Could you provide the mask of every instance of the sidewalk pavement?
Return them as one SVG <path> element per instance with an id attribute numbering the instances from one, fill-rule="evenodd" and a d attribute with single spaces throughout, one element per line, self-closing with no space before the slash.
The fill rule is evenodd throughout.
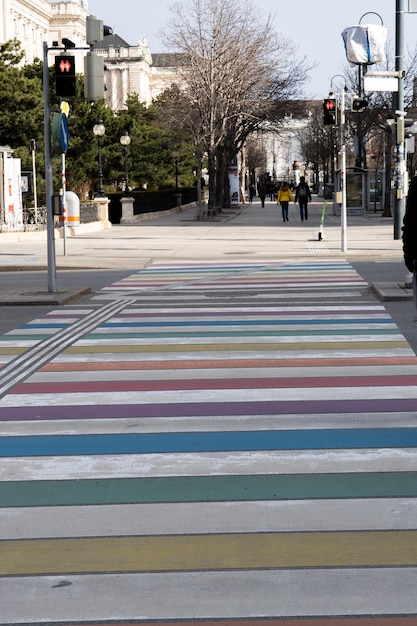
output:
<path id="1" fill-rule="evenodd" d="M 195 206 L 142 221 L 132 225 L 113 225 L 108 231 L 99 227 L 83 226 L 73 230 L 76 235 L 55 239 L 55 257 L 56 271 L 102 269 L 137 270 L 156 260 L 198 260 L 245 259 L 269 260 L 298 257 L 307 258 L 314 256 L 375 259 L 402 259 L 402 241 L 393 239 L 393 218 L 383 218 L 380 214 L 348 215 L 345 239 L 342 235 L 340 216 L 334 215 L 331 201 L 327 201 L 323 230 L 320 225 L 324 200 L 315 197 L 309 208 L 309 220 L 302 223 L 297 205 L 291 203 L 288 222 L 283 223 L 280 208 L 275 202 L 267 200 L 263 209 L 258 198 L 251 204 L 241 205 L 227 209 L 212 219 L 197 221 L 197 210 Z M 46 231 L 30 233 L 0 233 L 0 271 L 52 270 L 48 266 Z M 2 290 L 0 304 L 62 304 L 87 293 L 86 289 L 58 290 L 52 294 L 45 290 L 22 291 L 18 288 Z M 380 299 L 412 299 L 412 290 L 404 288 L 404 283 L 378 283 L 373 286 Z M 346 250 L 342 250 L 342 239 L 346 240 Z"/>

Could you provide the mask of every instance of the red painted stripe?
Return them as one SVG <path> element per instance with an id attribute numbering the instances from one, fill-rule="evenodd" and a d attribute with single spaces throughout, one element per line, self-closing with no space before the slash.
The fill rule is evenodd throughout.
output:
<path id="1" fill-rule="evenodd" d="M 217 369 L 236 368 L 236 369 L 294 367 L 312 367 L 316 368 L 325 367 L 366 366 L 389 366 L 392 372 L 392 367 L 403 365 L 417 365 L 417 357 L 413 356 L 407 357 L 366 357 L 305 359 L 307 358 L 293 359 L 248 359 L 238 360 L 234 359 L 218 360 L 183 360 L 155 361 L 133 361 L 49 363 L 39 371 L 47 372 L 96 371 L 129 370 L 163 370 L 172 369 L 176 370 L 185 369 Z"/>
<path id="2" fill-rule="evenodd" d="M 90 393 L 103 392 L 158 391 L 214 390 L 225 389 L 290 389 L 352 387 L 356 388 L 363 387 L 412 386 L 417 385 L 417 375 L 391 376 L 387 370 L 387 376 L 362 376 L 285 378 L 245 379 L 216 379 L 196 378 L 191 380 L 131 381 L 68 381 L 37 383 L 23 383 L 15 387 L 11 393 L 18 394 L 55 393 L 69 393 L 86 392 Z"/>

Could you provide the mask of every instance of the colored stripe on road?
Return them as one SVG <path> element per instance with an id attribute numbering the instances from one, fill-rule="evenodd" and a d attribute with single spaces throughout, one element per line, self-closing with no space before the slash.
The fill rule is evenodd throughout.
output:
<path id="1" fill-rule="evenodd" d="M 241 475 L 138 478 L 132 479 L 113 479 L 61 480 L 4 482 L 0 482 L 0 507 L 9 507 L 143 503 L 172 502 L 204 502 L 274 500 L 296 500 L 334 498 L 364 498 L 417 497 L 417 472 L 401 472 L 359 473 L 302 474 L 282 475 Z"/>
<path id="2" fill-rule="evenodd" d="M 82 573 L 190 571 L 295 568 L 386 567 L 417 567 L 417 531 L 410 531 L 315 532 L 247 534 L 183 535 L 134 537 L 111 537 L 0 541 L 2 560 L 0 564 L 0 576 L 16 576 Z"/>
<path id="3" fill-rule="evenodd" d="M 84 455 L 158 453 L 282 450 L 359 449 L 395 448 L 417 448 L 417 428 L 394 428 L 372 429 L 354 429 L 279 430 L 255 431 L 188 432 L 111 434 L 23 436 L 0 437 L 0 457 Z"/>

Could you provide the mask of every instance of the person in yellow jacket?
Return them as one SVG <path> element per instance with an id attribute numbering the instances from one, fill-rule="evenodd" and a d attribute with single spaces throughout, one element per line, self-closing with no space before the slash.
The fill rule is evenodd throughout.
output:
<path id="1" fill-rule="evenodd" d="M 283 182 L 280 187 L 277 198 L 277 204 L 280 204 L 282 209 L 282 217 L 284 222 L 288 220 L 288 214 L 289 202 L 295 202 L 290 188 L 288 182 Z"/>

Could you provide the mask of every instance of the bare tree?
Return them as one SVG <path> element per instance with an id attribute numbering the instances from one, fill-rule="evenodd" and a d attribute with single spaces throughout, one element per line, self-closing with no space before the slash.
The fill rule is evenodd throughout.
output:
<path id="1" fill-rule="evenodd" d="M 233 0 L 187 0 L 172 7 L 172 18 L 167 36 L 168 41 L 173 48 L 187 55 L 189 63 L 184 74 L 186 89 L 198 121 L 199 134 L 208 157 L 209 181 L 209 211 L 216 212 L 223 206 L 224 184 L 229 163 L 243 145 L 247 137 L 269 120 L 280 115 L 278 103 L 286 101 L 297 94 L 306 77 L 306 67 L 303 60 L 297 60 L 295 47 L 286 39 L 275 35 L 270 16 L 264 22 L 252 3 Z"/>

